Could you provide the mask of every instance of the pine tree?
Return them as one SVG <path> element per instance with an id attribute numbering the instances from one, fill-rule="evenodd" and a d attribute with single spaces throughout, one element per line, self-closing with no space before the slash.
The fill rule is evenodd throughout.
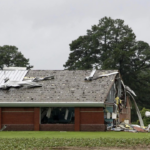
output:
<path id="1" fill-rule="evenodd" d="M 105 17 L 98 21 L 100 22 L 96 25 L 92 26 L 91 30 L 87 30 L 87 34 L 85 36 L 81 36 L 70 44 L 70 50 L 71 52 L 67 61 L 64 65 L 65 69 L 73 70 L 80 69 L 91 69 L 94 67 L 98 69 L 115 69 L 119 70 L 126 85 L 130 86 L 138 95 L 137 99 L 138 103 L 142 106 L 148 106 L 150 109 L 150 68 L 150 48 L 149 44 L 143 41 L 136 41 L 136 37 L 131 28 L 127 25 L 125 25 L 123 20 L 119 19 L 115 20 L 109 17 Z"/>

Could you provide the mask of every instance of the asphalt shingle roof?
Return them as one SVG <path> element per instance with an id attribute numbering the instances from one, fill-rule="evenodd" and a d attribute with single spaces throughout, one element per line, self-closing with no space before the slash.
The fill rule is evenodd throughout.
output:
<path id="1" fill-rule="evenodd" d="M 48 75 L 54 75 L 54 79 L 50 80 L 40 81 L 43 85 L 42 87 L 30 88 L 21 87 L 23 88 L 11 88 L 8 90 L 0 90 L 0 102 L 52 102 L 103 102 L 105 101 L 110 88 L 115 78 L 116 74 L 108 76 L 109 77 L 103 77 L 96 80 L 88 81 L 84 81 L 85 77 L 90 75 L 91 71 L 92 70 L 77 70 L 73 71 L 65 70 L 30 70 L 26 75 L 26 77 L 44 77 Z M 94 77 L 96 77 L 103 74 L 107 74 L 109 73 L 116 72 L 116 70 L 96 70 Z"/>

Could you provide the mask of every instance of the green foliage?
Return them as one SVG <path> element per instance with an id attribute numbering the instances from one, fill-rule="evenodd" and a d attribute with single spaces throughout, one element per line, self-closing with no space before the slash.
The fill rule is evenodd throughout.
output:
<path id="1" fill-rule="evenodd" d="M 146 106 L 150 107 L 150 77 L 150 48 L 149 44 L 143 41 L 136 41 L 136 37 L 131 28 L 127 25 L 125 25 L 123 20 L 119 19 L 113 19 L 109 17 L 105 17 L 98 21 L 100 22 L 96 25 L 92 26 L 91 30 L 87 30 L 87 35 L 81 36 L 70 44 L 70 53 L 69 57 L 67 61 L 64 65 L 65 69 L 73 70 L 78 69 L 91 69 L 94 67 L 98 69 L 112 69 L 110 70 L 116 69 L 120 72 L 124 82 L 133 90 L 134 90 L 137 95 L 136 101 L 137 101 L 139 105 L 143 107 Z"/>
<path id="2" fill-rule="evenodd" d="M 6 67 L 27 67 L 27 69 L 29 69 L 33 67 L 34 66 L 30 66 L 29 61 L 29 59 L 26 59 L 21 52 L 19 52 L 17 47 L 13 46 L 5 45 L 4 46 L 0 46 L 0 69 L 3 69 L 4 65 L 8 66 Z"/>
<path id="3" fill-rule="evenodd" d="M 150 109 L 143 108 L 140 112 L 141 112 L 141 115 L 145 126 L 148 126 L 150 123 L 150 117 L 146 117 L 145 114 L 146 111 L 149 111 L 150 113 Z"/>

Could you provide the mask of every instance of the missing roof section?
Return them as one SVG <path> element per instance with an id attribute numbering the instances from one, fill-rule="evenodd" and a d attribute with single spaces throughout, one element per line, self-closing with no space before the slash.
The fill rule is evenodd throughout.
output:
<path id="1" fill-rule="evenodd" d="M 24 69 L 19 70 L 19 68 L 17 71 L 18 66 L 16 69 L 11 69 L 9 70 L 8 66 L 6 70 L 4 67 L 4 70 L 0 70 L 0 86 L 4 84 L 5 82 L 4 78 L 5 80 L 6 78 L 10 80 L 11 81 L 22 81 L 26 74 L 27 74 L 28 70 L 22 70 Z M 14 66 L 13 68 L 15 68 Z"/>
<path id="2" fill-rule="evenodd" d="M 3 70 L 11 71 L 14 70 L 27 70 L 26 67 L 4 67 Z"/>
<path id="3" fill-rule="evenodd" d="M 15 88 L 20 87 L 24 87 L 24 86 L 28 88 L 36 87 L 40 87 L 43 85 L 38 83 L 37 82 L 45 80 L 49 80 L 54 79 L 54 76 L 48 76 L 40 78 L 36 77 L 34 77 L 31 81 L 31 79 L 25 79 L 26 78 L 25 77 L 27 73 L 29 71 L 25 69 L 27 68 L 21 67 L 6 67 L 2 70 L 0 70 L 0 89 L 2 89 L 6 90 L 12 87 Z M 26 80 L 24 82 L 24 79 Z"/>

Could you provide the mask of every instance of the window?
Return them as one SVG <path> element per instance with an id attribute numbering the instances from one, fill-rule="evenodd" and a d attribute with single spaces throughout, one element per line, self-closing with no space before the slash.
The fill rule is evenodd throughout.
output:
<path id="1" fill-rule="evenodd" d="M 74 123 L 74 108 L 70 107 L 51 107 L 47 108 L 41 108 L 41 124 L 53 124 L 57 123 L 58 125 L 58 123 L 63 124 L 69 124 Z"/>

